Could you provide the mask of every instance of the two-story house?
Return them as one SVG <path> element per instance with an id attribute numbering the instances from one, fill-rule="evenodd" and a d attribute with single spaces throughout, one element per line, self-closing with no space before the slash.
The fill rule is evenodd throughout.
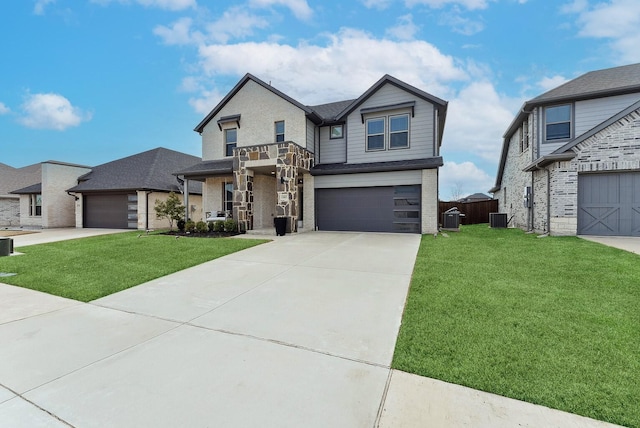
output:
<path id="1" fill-rule="evenodd" d="M 589 72 L 524 103 L 504 135 L 502 152 L 495 187 L 490 190 L 499 201 L 500 212 L 507 212 L 511 226 L 558 235 L 603 235 L 640 236 L 640 63 L 625 66 Z"/>
<path id="2" fill-rule="evenodd" d="M 387 74 L 357 99 L 312 106 L 302 104 L 248 73 L 194 129 L 202 136 L 202 162 L 177 173 L 185 179 L 185 185 L 194 180 L 203 182 L 203 211 L 210 213 L 225 212 L 237 220 L 241 230 L 272 228 L 274 217 L 287 217 L 288 231 L 307 230 L 328 230 L 432 233 L 437 231 L 438 185 L 438 168 L 444 163 L 439 155 L 447 109 L 446 102 Z"/>

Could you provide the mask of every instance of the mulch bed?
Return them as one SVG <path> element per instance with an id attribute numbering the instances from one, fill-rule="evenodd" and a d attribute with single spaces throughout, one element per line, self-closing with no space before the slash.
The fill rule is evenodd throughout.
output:
<path id="1" fill-rule="evenodd" d="M 221 238 L 235 236 L 239 234 L 238 232 L 207 232 L 203 233 L 199 232 L 183 232 L 176 230 L 171 231 L 167 231 L 162 233 L 164 235 L 169 235 L 179 237 L 204 238 Z"/>

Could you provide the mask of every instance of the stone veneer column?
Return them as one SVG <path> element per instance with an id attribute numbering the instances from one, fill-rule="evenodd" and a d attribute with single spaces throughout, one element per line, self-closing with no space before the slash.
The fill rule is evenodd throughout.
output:
<path id="1" fill-rule="evenodd" d="M 234 149 L 234 188 L 233 217 L 237 220 L 239 231 L 253 230 L 253 172 L 245 167 L 245 163 L 249 158 L 247 150 L 243 148 L 239 149 Z"/>

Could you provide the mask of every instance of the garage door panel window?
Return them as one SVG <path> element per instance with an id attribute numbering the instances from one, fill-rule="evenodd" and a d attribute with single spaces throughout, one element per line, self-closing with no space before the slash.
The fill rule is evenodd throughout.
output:
<path id="1" fill-rule="evenodd" d="M 367 151 L 385 150 L 385 118 L 373 118 L 367 120 L 366 124 L 367 132 Z"/>
<path id="2" fill-rule="evenodd" d="M 420 191 L 421 187 L 417 185 L 409 185 L 407 186 L 394 186 L 393 229 L 394 232 L 420 233 L 421 208 L 420 205 Z"/>

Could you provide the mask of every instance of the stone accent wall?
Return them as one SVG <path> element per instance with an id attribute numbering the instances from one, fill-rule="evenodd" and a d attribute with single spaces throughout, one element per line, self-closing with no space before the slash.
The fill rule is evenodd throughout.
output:
<path id="1" fill-rule="evenodd" d="M 438 232 L 438 169 L 427 169 L 422 170 L 421 193 L 421 234 L 433 234 Z"/>
<path id="2" fill-rule="evenodd" d="M 0 226 L 4 227 L 11 226 L 18 226 L 20 223 L 20 206 L 19 197 L 0 197 Z"/>
<path id="3" fill-rule="evenodd" d="M 250 168 L 275 166 L 276 192 L 277 196 L 275 210 L 276 217 L 289 217 L 288 233 L 297 231 L 298 209 L 298 189 L 297 182 L 299 175 L 311 168 L 314 156 L 307 150 L 292 142 L 279 143 L 246 147 L 237 147 L 234 151 L 234 217 L 238 222 L 241 230 L 252 230 L 254 219 L 254 171 Z"/>

